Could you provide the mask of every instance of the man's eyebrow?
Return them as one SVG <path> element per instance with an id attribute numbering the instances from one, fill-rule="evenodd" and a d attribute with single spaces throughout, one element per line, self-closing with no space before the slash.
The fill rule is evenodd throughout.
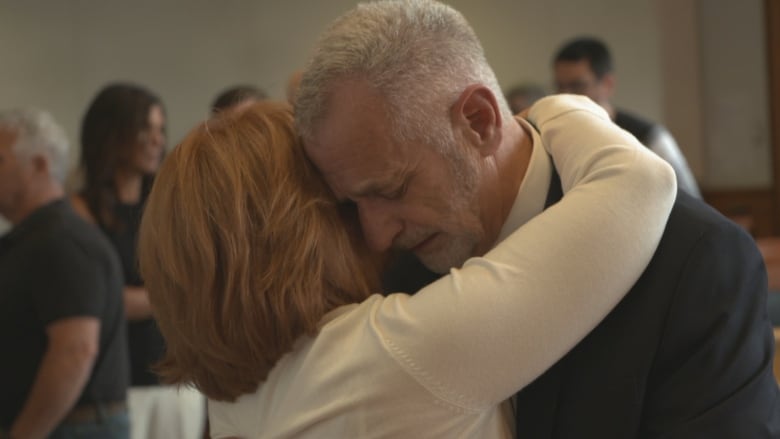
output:
<path id="1" fill-rule="evenodd" d="M 355 190 L 352 191 L 351 195 L 355 197 L 360 197 L 373 195 L 381 192 L 388 187 L 391 183 L 392 179 L 384 179 L 380 180 L 379 179 L 375 180 L 372 180 L 360 183 L 356 186 Z"/>
<path id="2" fill-rule="evenodd" d="M 356 185 L 353 191 L 351 191 L 351 196 L 356 197 L 360 197 L 374 195 L 382 193 L 403 183 L 407 177 L 406 167 L 402 167 L 394 170 L 384 176 L 362 182 Z"/>
<path id="3" fill-rule="evenodd" d="M 381 192 L 388 185 L 384 181 L 377 179 L 373 180 L 370 180 L 360 183 L 352 190 L 348 191 L 336 190 L 334 189 L 334 195 L 339 203 L 347 203 L 358 198 L 374 195 Z"/>

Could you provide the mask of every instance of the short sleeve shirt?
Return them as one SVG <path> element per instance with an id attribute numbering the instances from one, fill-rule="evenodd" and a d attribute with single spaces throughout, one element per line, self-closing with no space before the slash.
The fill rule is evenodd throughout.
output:
<path id="1" fill-rule="evenodd" d="M 64 318 L 90 316 L 100 319 L 99 354 L 89 380 L 77 404 L 124 400 L 128 379 L 128 368 L 126 334 L 122 297 L 123 280 L 120 263 L 110 244 L 97 228 L 80 219 L 65 200 L 57 200 L 36 210 L 0 239 L 0 349 L 5 353 L 0 376 L 0 427 L 8 427 L 18 414 L 32 386 L 47 345 L 46 327 L 51 323 Z"/>

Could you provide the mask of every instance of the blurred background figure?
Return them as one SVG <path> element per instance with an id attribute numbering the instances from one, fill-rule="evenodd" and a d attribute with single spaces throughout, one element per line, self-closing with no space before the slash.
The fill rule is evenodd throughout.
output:
<path id="1" fill-rule="evenodd" d="M 63 183 L 68 162 L 68 141 L 63 131 L 48 113 L 32 110 L 0 111 L 0 213 L 15 227 L 0 239 L 0 343 L 4 353 L 0 378 L 0 438 L 129 438 L 129 430 L 126 397 L 128 378 L 127 348 L 122 298 L 122 270 L 116 253 L 106 238 L 93 226 L 77 216 L 64 196 Z"/>
<path id="2" fill-rule="evenodd" d="M 539 99 L 547 95 L 544 89 L 539 85 L 531 83 L 524 83 L 512 87 L 505 92 L 505 97 L 513 114 L 518 114 L 529 107 Z"/>
<path id="3" fill-rule="evenodd" d="M 163 157 L 166 140 L 166 117 L 162 101 L 154 94 L 141 86 L 125 83 L 116 83 L 103 88 L 90 104 L 82 120 L 81 133 L 81 165 L 84 176 L 84 186 L 72 199 L 74 207 L 85 218 L 99 226 L 116 248 L 122 263 L 125 283 L 124 301 L 127 320 L 131 375 L 131 388 L 128 394 L 132 437 L 137 439 L 162 438 L 197 438 L 202 430 L 205 416 L 204 399 L 194 390 L 162 385 L 151 368 L 164 354 L 164 342 L 152 315 L 148 295 L 137 269 L 136 260 L 137 234 L 143 208 L 155 175 Z"/>
<path id="4" fill-rule="evenodd" d="M 611 100 L 615 91 L 616 80 L 613 70 L 613 60 L 605 43 L 593 37 L 581 37 L 569 41 L 562 46 L 554 57 L 553 67 L 555 85 L 558 93 L 569 93 L 585 95 L 606 109 L 616 124 L 632 134 L 646 146 L 672 165 L 677 176 L 678 187 L 696 198 L 701 198 L 700 190 L 685 158 L 671 134 L 662 125 L 645 120 L 640 117 L 613 106 Z"/>
<path id="5" fill-rule="evenodd" d="M 287 100 L 290 105 L 294 105 L 295 100 L 302 76 L 302 70 L 296 70 L 289 76 L 285 91 Z"/>
<path id="6" fill-rule="evenodd" d="M 217 96 L 212 104 L 211 109 L 212 114 L 216 114 L 219 112 L 230 109 L 239 109 L 252 104 L 257 101 L 269 98 L 264 91 L 252 85 L 237 85 L 224 90 Z"/>

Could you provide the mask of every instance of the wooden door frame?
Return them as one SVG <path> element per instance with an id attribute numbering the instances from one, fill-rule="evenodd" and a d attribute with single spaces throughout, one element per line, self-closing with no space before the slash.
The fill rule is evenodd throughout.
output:
<path id="1" fill-rule="evenodd" d="M 773 170 L 772 184 L 773 196 L 773 226 L 772 233 L 776 235 L 780 234 L 780 189 L 777 185 L 780 185 L 780 0 L 765 0 L 765 9 L 767 40 L 766 49 L 767 47 L 768 84 L 770 107 L 770 135 Z"/>
<path id="2" fill-rule="evenodd" d="M 704 190 L 703 194 L 706 201 L 722 213 L 746 227 L 755 237 L 776 236 L 780 235 L 780 0 L 764 0 L 768 80 L 769 110 L 770 149 L 772 172 L 771 187 L 764 189 L 720 190 Z"/>

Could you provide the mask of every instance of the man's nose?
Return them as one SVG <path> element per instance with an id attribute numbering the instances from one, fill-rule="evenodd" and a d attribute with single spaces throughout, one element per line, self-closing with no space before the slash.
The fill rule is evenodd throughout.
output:
<path id="1" fill-rule="evenodd" d="M 368 200 L 362 200 L 357 203 L 358 207 L 359 217 L 365 238 L 371 250 L 382 252 L 390 249 L 394 240 L 403 229 L 403 224 L 400 218 L 397 214 L 397 208 L 390 206 L 388 202 L 378 199 L 372 199 Z"/>

